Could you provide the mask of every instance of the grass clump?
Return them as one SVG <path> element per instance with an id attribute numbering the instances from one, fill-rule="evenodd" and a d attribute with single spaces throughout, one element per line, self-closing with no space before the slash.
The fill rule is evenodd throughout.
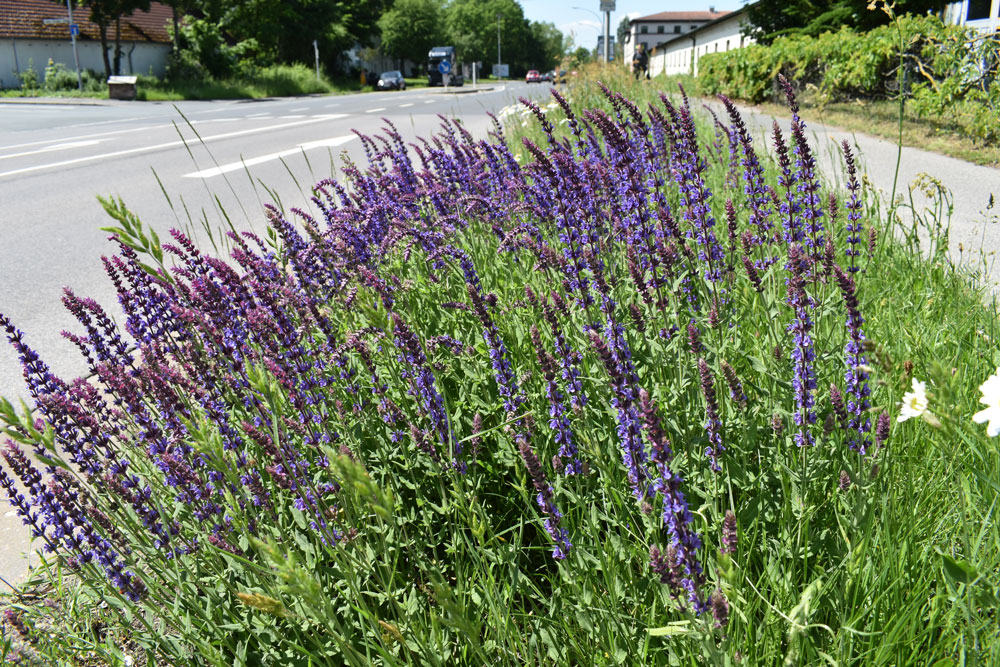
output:
<path id="1" fill-rule="evenodd" d="M 79 583 L 74 612 L 57 638 L 45 634 L 46 608 L 21 604 L 8 626 L 50 663 L 71 664 L 83 650 L 116 664 L 139 655 L 151 664 L 818 664 L 940 664 L 997 661 L 996 597 L 1000 542 L 995 516 L 1000 467 L 995 443 L 973 421 L 979 385 L 997 366 L 995 313 L 981 307 L 979 292 L 936 251 L 926 259 L 917 239 L 865 192 L 845 146 L 846 193 L 829 192 L 818 180 L 801 118 L 774 158 L 753 146 L 737 114 L 713 127 L 696 121 L 685 99 L 602 90 L 583 79 L 546 109 L 526 105 L 533 121 L 476 141 L 457 120 L 409 149 L 391 125 L 380 138 L 362 138 L 371 164 L 315 185 L 314 212 L 266 209 L 266 234 L 229 234 L 229 259 L 205 254 L 179 230 L 164 243 L 119 202 L 106 201 L 118 247 L 105 264 L 126 315 L 122 332 L 98 304 L 68 292 L 64 301 L 83 329 L 69 336 L 87 358 L 96 380 L 66 383 L 52 375 L 7 318 L 1 323 L 24 365 L 37 416 L 5 404 L 4 487 L 51 554 L 46 577 L 72 572 Z M 83 624 L 91 608 L 107 608 L 107 625 Z M 927 397 L 903 396 L 924 380 Z M 902 400 L 915 418 L 896 422 Z"/>

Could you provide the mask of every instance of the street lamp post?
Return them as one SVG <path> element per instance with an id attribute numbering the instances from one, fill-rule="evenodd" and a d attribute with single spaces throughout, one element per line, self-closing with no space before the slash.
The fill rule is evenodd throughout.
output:
<path id="1" fill-rule="evenodd" d="M 497 11 L 497 48 L 498 54 L 497 58 L 498 72 L 498 78 L 502 78 L 500 66 L 502 64 L 501 55 L 501 13 Z"/>
<path id="2" fill-rule="evenodd" d="M 603 19 L 597 12 L 578 6 L 573 6 L 572 9 L 577 10 L 584 11 L 592 14 L 600 21 L 603 28 L 603 63 L 606 64 L 609 60 L 609 34 L 610 16 L 609 12 L 605 12 L 605 16 Z"/>

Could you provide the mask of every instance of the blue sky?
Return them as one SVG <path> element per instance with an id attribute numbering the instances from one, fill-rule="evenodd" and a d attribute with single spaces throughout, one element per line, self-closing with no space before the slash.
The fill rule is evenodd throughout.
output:
<path id="1" fill-rule="evenodd" d="M 599 15 L 599 0 L 519 0 L 526 18 L 533 21 L 550 22 L 554 24 L 567 35 L 573 35 L 575 45 L 593 48 L 596 44 L 597 38 L 603 31 L 603 15 Z M 742 6 L 742 0 L 616 0 L 616 11 L 611 13 L 611 34 L 614 35 L 618 24 L 623 16 L 638 17 L 665 11 L 707 11 L 711 5 L 718 10 L 735 10 Z"/>

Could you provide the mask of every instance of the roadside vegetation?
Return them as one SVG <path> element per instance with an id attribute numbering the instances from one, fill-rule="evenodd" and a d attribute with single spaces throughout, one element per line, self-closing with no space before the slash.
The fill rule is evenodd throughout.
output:
<path id="1" fill-rule="evenodd" d="M 724 94 L 755 104 L 780 104 L 781 93 L 771 83 L 778 73 L 787 77 L 799 94 L 805 116 L 850 129 L 859 129 L 895 140 L 899 138 L 899 113 L 903 107 L 903 142 L 983 164 L 997 164 L 1000 159 L 1000 39 L 956 26 L 946 25 L 936 18 L 906 15 L 891 24 L 860 33 L 846 27 L 816 35 L 794 35 L 776 38 L 768 45 L 754 45 L 724 53 L 707 54 L 699 59 L 699 75 L 690 89 L 704 95 Z"/>
<path id="2" fill-rule="evenodd" d="M 584 73 L 546 106 L 505 109 L 491 138 L 477 142 L 455 121 L 408 147 L 392 127 L 364 141 L 370 162 L 315 185 L 314 211 L 266 209 L 261 236 L 232 233 L 198 249 L 188 234 L 134 219 L 121 201 L 105 201 L 115 237 L 104 264 L 126 314 L 120 327 L 98 304 L 68 290 L 64 301 L 81 325 L 70 337 L 90 363 L 92 381 L 63 382 L 30 349 L 31 336 L 0 316 L 6 336 L 22 360 L 34 406 L 0 406 L 5 436 L 0 482 L 48 555 L 35 577 L 7 599 L 0 653 L 23 664 L 332 665 L 754 664 L 928 665 L 997 664 L 998 650 L 1000 359 L 996 309 L 985 307 L 980 275 L 954 267 L 947 257 L 948 195 L 926 182 L 939 204 L 903 221 L 860 182 L 850 145 L 843 146 L 844 192 L 821 182 L 791 88 L 784 87 L 794 125 L 775 153 L 753 143 L 735 112 L 713 125 L 697 119 L 687 100 L 606 70 L 608 90 Z"/>

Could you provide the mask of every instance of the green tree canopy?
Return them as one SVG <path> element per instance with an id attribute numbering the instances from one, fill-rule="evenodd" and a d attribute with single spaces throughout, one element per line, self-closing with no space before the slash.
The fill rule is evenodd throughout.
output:
<path id="1" fill-rule="evenodd" d="M 485 63 L 497 63 L 497 29 L 499 20 L 502 62 L 512 65 L 513 71 L 524 71 L 526 63 L 526 48 L 529 42 L 530 31 L 521 6 L 514 0 L 452 0 L 447 6 L 445 12 L 446 40 L 458 50 L 458 57 L 463 61 L 481 61 Z"/>
<path id="2" fill-rule="evenodd" d="M 866 31 L 889 22 L 889 16 L 880 9 L 868 10 L 869 0 L 758 0 L 753 4 L 747 4 L 746 12 L 751 34 L 762 43 L 769 43 L 777 37 L 787 34 L 817 35 L 823 32 L 836 30 L 845 25 L 859 30 Z M 942 3 L 931 0 L 896 0 L 895 12 L 899 15 L 907 13 L 925 14 L 930 10 L 939 9 Z"/>
<path id="3" fill-rule="evenodd" d="M 531 22 L 529 26 L 530 40 L 528 51 L 528 63 L 530 67 L 544 71 L 550 70 L 557 67 L 565 54 L 565 39 L 563 34 L 552 22 Z"/>
<path id="4" fill-rule="evenodd" d="M 396 0 L 392 8 L 381 16 L 377 23 L 381 33 L 382 47 L 385 53 L 401 59 L 408 59 L 415 63 L 421 63 L 426 60 L 429 51 L 434 45 L 439 45 L 444 38 L 444 32 L 442 24 L 442 8 L 439 0 Z"/>

